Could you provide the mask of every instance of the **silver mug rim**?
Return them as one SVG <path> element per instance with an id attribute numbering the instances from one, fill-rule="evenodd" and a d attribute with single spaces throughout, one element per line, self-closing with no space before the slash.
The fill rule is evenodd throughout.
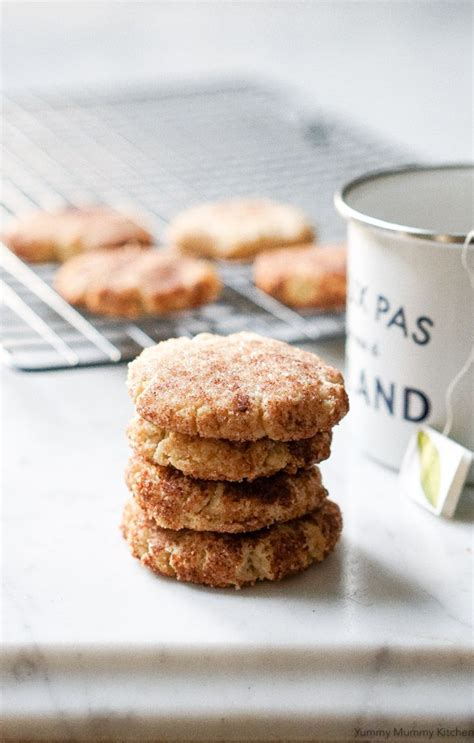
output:
<path id="1" fill-rule="evenodd" d="M 395 168 L 371 171 L 351 180 L 335 193 L 334 204 L 339 214 L 348 220 L 354 220 L 379 230 L 392 232 L 405 237 L 411 237 L 446 244 L 463 244 L 467 233 L 442 233 L 420 228 L 416 228 L 391 222 L 373 217 L 350 206 L 346 200 L 349 193 L 352 189 L 360 185 L 382 177 L 401 174 L 410 172 L 459 169 L 474 169 L 474 162 L 455 162 L 435 165 L 429 164 L 412 163 Z"/>

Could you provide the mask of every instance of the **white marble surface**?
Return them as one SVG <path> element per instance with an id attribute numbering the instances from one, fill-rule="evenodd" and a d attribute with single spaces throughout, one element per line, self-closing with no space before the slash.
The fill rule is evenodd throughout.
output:
<path id="1" fill-rule="evenodd" d="M 277 586 L 262 585 L 239 592 L 207 590 L 153 577 L 130 557 L 117 528 L 126 493 L 122 478 L 127 451 L 123 430 L 131 413 L 122 367 L 35 375 L 3 374 L 3 513 L 4 597 L 2 607 L 3 739 L 84 740 L 387 740 L 372 731 L 417 728 L 442 741 L 437 728 L 469 728 L 472 597 L 472 544 L 473 492 L 466 493 L 453 521 L 440 521 L 400 497 L 395 475 L 357 454 L 348 419 L 336 434 L 332 459 L 323 466 L 328 489 L 344 510 L 345 531 L 337 552 L 324 564 Z M 472 159 L 472 4 L 467 2 L 184 3 L 88 2 L 5 2 L 3 18 L 3 84 L 7 89 L 112 87 L 211 76 L 257 75 L 295 85 L 310 106 L 321 105 L 433 159 Z M 342 349 L 335 344 L 319 350 L 342 364 Z M 427 736 L 406 736 L 397 740 L 429 740 Z"/>
<path id="2" fill-rule="evenodd" d="M 30 375 L 4 372 L 4 417 L 9 423 L 4 443 L 4 540 L 3 667 L 5 684 L 3 706 L 6 735 L 58 740 L 143 740 L 148 739 L 227 740 L 356 739 L 354 727 L 405 724 L 436 729 L 439 724 L 469 728 L 472 597 L 472 492 L 466 492 L 453 521 L 439 520 L 400 496 L 395 475 L 356 452 L 349 419 L 337 430 L 331 459 L 322 468 L 331 496 L 341 504 L 346 519 L 342 542 L 328 562 L 280 584 L 235 591 L 215 591 L 154 577 L 131 558 L 117 528 L 126 492 L 122 477 L 127 451 L 123 430 L 132 410 L 124 388 L 125 367 Z M 341 346 L 335 342 L 318 350 L 341 364 Z"/>

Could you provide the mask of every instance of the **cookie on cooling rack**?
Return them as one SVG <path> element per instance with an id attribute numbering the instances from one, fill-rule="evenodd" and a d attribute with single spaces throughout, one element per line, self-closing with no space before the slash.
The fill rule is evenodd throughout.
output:
<path id="1" fill-rule="evenodd" d="M 215 300 L 221 291 L 221 282 L 214 268 L 205 261 L 179 255 L 175 252 L 163 249 L 142 250 L 139 246 L 127 246 L 113 250 L 98 250 L 73 257 L 61 266 L 55 277 L 54 286 L 60 295 L 70 303 L 101 315 L 134 319 L 148 315 L 161 315 L 172 311 L 196 307 Z"/>
<path id="2" fill-rule="evenodd" d="M 254 266 L 254 280 L 257 287 L 290 307 L 299 308 L 311 308 L 323 310 L 340 310 L 344 308 L 346 300 L 346 247 L 342 245 L 321 247 L 316 245 L 311 245 L 265 253 L 257 257 Z"/>
<path id="3" fill-rule="evenodd" d="M 262 251 L 290 245 L 309 242 L 314 239 L 314 230 L 301 210 L 291 205 L 274 202 L 266 199 L 237 199 L 213 203 L 207 203 L 193 207 L 177 215 L 171 223 L 168 230 L 168 242 L 178 247 L 182 252 L 211 258 L 232 260 L 249 260 Z"/>
<path id="4" fill-rule="evenodd" d="M 68 207 L 52 212 L 37 211 L 18 218 L 9 226 L 3 238 L 12 251 L 22 258 L 30 262 L 64 261 L 74 255 L 100 248 L 115 248 L 131 243 L 148 247 L 153 241 L 149 232 L 131 217 L 104 206 L 92 206 L 90 207 Z"/>
<path id="5" fill-rule="evenodd" d="M 122 523 L 122 531 L 134 556 L 155 573 L 172 577 L 182 581 L 217 587 L 241 587 L 254 584 L 261 580 L 277 581 L 289 575 L 301 572 L 314 562 L 320 562 L 334 549 L 342 530 L 342 519 L 339 507 L 332 501 L 326 499 L 321 507 L 299 518 L 254 532 L 239 534 L 225 534 L 209 531 L 201 532 L 184 529 L 179 531 L 161 528 L 141 508 L 133 498 L 125 507 Z"/>
<path id="6" fill-rule="evenodd" d="M 241 441 L 253 441 L 264 438 L 287 441 L 309 438 L 336 425 L 348 411 L 348 400 L 342 375 L 312 353 L 253 333 L 241 332 L 226 337 L 204 333 L 191 339 L 184 337 L 168 340 L 146 349 L 129 365 L 128 388 L 139 415 L 160 428 L 193 436 Z"/>
<path id="7" fill-rule="evenodd" d="M 240 442 L 191 436 L 161 429 L 135 414 L 127 429 L 129 443 L 134 451 L 149 462 L 163 466 L 171 466 L 190 477 L 216 481 L 252 481 L 258 478 L 271 476 L 278 472 L 293 474 L 299 469 L 308 467 L 329 458 L 332 434 L 328 431 L 319 433 L 312 437 L 298 441 L 273 441 L 268 438 L 247 442 Z"/>
<path id="8" fill-rule="evenodd" d="M 135 454 L 130 458 L 126 474 L 127 485 L 142 508 L 161 528 L 178 529 L 188 528 L 197 531 L 210 531 L 234 533 L 251 531 L 299 517 L 319 507 L 328 494 L 323 486 L 319 469 L 315 467 L 290 475 L 283 473 L 249 482 L 220 482 L 190 478 L 173 468 L 151 464 Z"/>

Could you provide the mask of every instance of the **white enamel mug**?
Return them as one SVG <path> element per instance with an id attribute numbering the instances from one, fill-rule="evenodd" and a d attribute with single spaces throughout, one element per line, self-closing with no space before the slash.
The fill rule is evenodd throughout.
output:
<path id="1" fill-rule="evenodd" d="M 335 197 L 336 208 L 348 220 L 348 238 L 347 379 L 351 403 L 351 417 L 356 439 L 370 456 L 391 467 L 398 468 L 410 437 L 416 425 L 427 424 L 442 431 L 447 417 L 446 396 L 448 385 L 465 364 L 474 343 L 474 292 L 462 259 L 464 238 L 474 226 L 474 165 L 448 165 L 437 167 L 411 166 L 397 170 L 370 174 L 349 183 Z M 474 451 L 474 368 L 472 364 L 453 392 L 453 424 L 450 437 Z M 468 246 L 465 258 L 474 272 L 474 247 Z"/>

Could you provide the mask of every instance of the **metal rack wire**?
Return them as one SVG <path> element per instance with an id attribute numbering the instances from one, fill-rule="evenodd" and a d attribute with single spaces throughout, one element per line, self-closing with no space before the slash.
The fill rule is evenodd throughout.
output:
<path id="1" fill-rule="evenodd" d="M 242 195 L 262 195 L 300 205 L 314 220 L 323 239 L 341 239 L 343 230 L 332 208 L 332 194 L 342 182 L 367 169 L 399 163 L 402 156 L 392 147 L 363 137 L 357 132 L 318 114 L 306 119 L 280 92 L 247 85 L 230 84 L 170 90 L 141 91 L 138 95 L 45 97 L 31 94 L 5 99 L 3 143 L 3 217 L 7 219 L 33 208 L 50 210 L 66 204 L 102 203 L 139 211 L 158 239 L 170 218 L 181 209 L 198 202 Z M 223 264 L 219 266 L 225 286 L 221 299 L 212 305 L 138 323 L 100 318 L 73 309 L 50 288 L 55 265 L 28 266 L 2 245 L 0 256 L 0 276 L 3 299 L 2 315 L 3 359 L 10 365 L 22 370 L 41 370 L 116 363 L 134 358 L 143 347 L 169 337 L 208 331 L 224 334 L 247 329 L 292 342 L 323 339 L 344 334 L 343 314 L 298 313 L 259 291 L 253 284 L 248 266 Z"/>

